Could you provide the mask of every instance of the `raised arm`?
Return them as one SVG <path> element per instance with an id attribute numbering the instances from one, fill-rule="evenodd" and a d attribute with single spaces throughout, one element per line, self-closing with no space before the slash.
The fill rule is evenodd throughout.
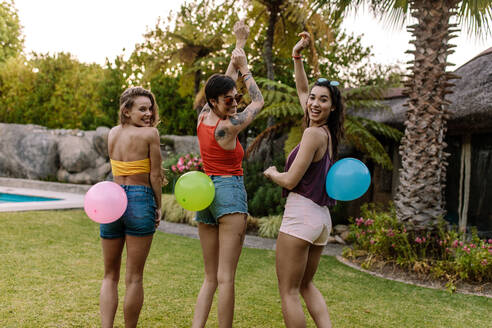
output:
<path id="1" fill-rule="evenodd" d="M 234 32 L 236 39 L 236 49 L 243 49 L 246 43 L 249 33 L 249 26 L 245 24 L 244 19 L 235 23 L 234 28 Z M 238 76 L 239 68 L 234 65 L 231 53 L 231 60 L 225 74 L 230 77 L 235 81 L 237 80 Z"/>
<path id="2" fill-rule="evenodd" d="M 294 47 L 292 51 L 292 55 L 294 62 L 294 66 L 296 87 L 300 103 L 303 109 L 305 110 L 309 94 L 309 86 L 307 77 L 305 72 L 301 55 L 302 50 L 309 46 L 310 36 L 308 32 L 302 32 L 298 35 L 302 37 L 301 38 Z"/>
<path id="3" fill-rule="evenodd" d="M 244 82 L 251 98 L 251 103 L 242 112 L 235 115 L 230 118 L 233 130 L 238 133 L 250 124 L 263 107 L 264 103 L 264 99 L 254 79 L 252 74 L 249 70 L 244 50 L 236 48 L 233 52 L 233 60 L 236 66 L 238 67 L 241 74 L 244 78 Z"/>
<path id="4" fill-rule="evenodd" d="M 236 49 L 241 49 L 245 46 L 247 39 L 249 35 L 249 26 L 245 24 L 244 19 L 235 23 L 234 28 L 234 32 L 236 39 Z M 239 67 L 237 67 L 233 58 L 233 56 L 231 53 L 231 59 L 229 63 L 228 67 L 224 75 L 231 77 L 235 82 L 238 79 Z M 198 121 L 200 121 L 201 115 L 206 112 L 210 111 L 210 106 L 206 103 L 202 109 L 198 116 Z"/>

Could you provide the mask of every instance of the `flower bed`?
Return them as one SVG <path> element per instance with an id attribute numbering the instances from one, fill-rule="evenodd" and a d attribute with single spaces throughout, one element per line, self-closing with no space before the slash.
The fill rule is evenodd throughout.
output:
<path id="1" fill-rule="evenodd" d="M 417 230 L 398 221 L 394 208 L 384 209 L 380 206 L 373 204 L 366 204 L 361 209 L 362 217 L 351 219 L 350 230 L 350 239 L 353 243 L 353 248 L 344 252 L 344 257 L 360 262 L 362 267 L 368 269 L 383 264 L 391 264 L 422 275 L 428 277 L 446 280 L 448 289 L 453 290 L 457 282 L 482 283 L 492 283 L 492 239 L 487 240 L 479 239 L 475 231 L 470 235 L 459 234 L 455 229 L 448 228 L 446 222 L 441 220 L 438 225 L 428 230 Z"/>

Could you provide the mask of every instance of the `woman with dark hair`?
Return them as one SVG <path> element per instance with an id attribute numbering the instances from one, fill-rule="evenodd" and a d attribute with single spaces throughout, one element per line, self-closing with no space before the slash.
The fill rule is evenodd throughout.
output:
<path id="1" fill-rule="evenodd" d="M 215 186 L 215 198 L 209 207 L 197 213 L 196 218 L 203 254 L 205 277 L 197 299 L 192 327 L 204 327 L 208 317 L 216 289 L 218 288 L 218 317 L 219 327 L 232 327 L 234 308 L 234 283 L 236 270 L 245 234 L 247 214 L 247 196 L 244 188 L 242 162 L 244 152 L 237 135 L 250 124 L 263 107 L 263 98 L 249 69 L 243 48 L 249 32 L 248 26 L 239 21 L 234 27 L 236 38 L 236 49 L 233 50 L 230 64 L 225 75 L 213 74 L 206 83 L 205 92 L 207 102 L 198 117 L 197 132 L 204 170 L 211 178 Z M 235 82 L 239 71 L 243 77 L 252 102 L 239 114 L 236 109 L 242 97 L 237 92 Z"/>
<path id="2" fill-rule="evenodd" d="M 335 201 L 327 196 L 325 189 L 326 176 L 338 153 L 338 147 L 343 135 L 344 108 L 337 82 L 322 78 L 318 79 L 310 91 L 300 52 L 309 45 L 309 33 L 301 32 L 301 39 L 293 48 L 296 87 L 301 105 L 304 111 L 304 131 L 300 142 L 289 155 L 285 167 L 285 172 L 281 173 L 273 166 L 264 171 L 264 175 L 283 188 L 283 193 L 287 198 L 281 226 L 276 245 L 276 268 L 282 305 L 282 310 L 286 327 L 307 327 L 299 296 L 301 294 L 317 327 L 332 327 L 327 307 L 322 295 L 312 282 L 313 277 L 317 270 L 322 251 L 327 242 L 331 229 L 331 217 L 327 206 L 333 206 Z"/>
<path id="3" fill-rule="evenodd" d="M 118 304 L 118 285 L 120 276 L 121 256 L 125 243 L 127 249 L 126 272 L 125 280 L 126 288 L 124 303 L 124 311 L 125 327 L 136 327 L 144 299 L 143 288 L 143 273 L 146 259 L 150 249 L 155 230 L 159 223 L 161 214 L 161 189 L 163 177 L 161 171 L 160 136 L 155 126 L 159 123 L 158 108 L 154 96 L 151 92 L 141 87 L 131 87 L 124 91 L 120 97 L 120 124 L 112 128 L 108 136 L 108 149 L 114 181 L 123 187 L 126 193 L 128 201 L 127 209 L 121 218 L 111 223 L 100 225 L 100 232 L 104 261 L 104 276 L 100 293 L 101 327 L 113 327 L 114 319 Z"/>

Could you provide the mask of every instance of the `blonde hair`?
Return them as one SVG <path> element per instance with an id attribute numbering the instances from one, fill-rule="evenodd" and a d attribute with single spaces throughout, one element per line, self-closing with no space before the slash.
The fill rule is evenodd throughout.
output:
<path id="1" fill-rule="evenodd" d="M 141 96 L 148 97 L 151 102 L 150 110 L 152 111 L 151 122 L 151 126 L 155 128 L 159 122 L 158 106 L 155 100 L 155 97 L 152 92 L 142 87 L 138 86 L 134 87 L 130 87 L 123 92 L 120 97 L 119 124 L 127 124 L 130 119 L 123 114 L 125 109 L 131 110 L 134 103 L 135 98 Z"/>

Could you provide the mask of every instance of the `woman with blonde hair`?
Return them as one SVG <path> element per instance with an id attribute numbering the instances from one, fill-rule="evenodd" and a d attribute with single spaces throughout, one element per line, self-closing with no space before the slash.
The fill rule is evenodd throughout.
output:
<path id="1" fill-rule="evenodd" d="M 113 327 L 114 319 L 118 304 L 118 285 L 120 276 L 121 256 L 125 243 L 127 250 L 124 308 L 125 327 L 136 327 L 144 299 L 143 286 L 143 273 L 146 260 L 156 228 L 159 224 L 161 215 L 161 190 L 163 177 L 161 171 L 160 137 L 156 126 L 158 122 L 158 108 L 153 93 L 141 87 L 131 87 L 124 91 L 120 98 L 120 124 L 112 128 L 108 137 L 108 149 L 114 181 L 123 187 L 126 193 L 128 201 L 128 206 L 123 216 L 114 222 L 107 224 L 101 224 L 100 231 L 104 261 L 104 276 L 100 293 L 100 310 L 102 327 Z"/>

